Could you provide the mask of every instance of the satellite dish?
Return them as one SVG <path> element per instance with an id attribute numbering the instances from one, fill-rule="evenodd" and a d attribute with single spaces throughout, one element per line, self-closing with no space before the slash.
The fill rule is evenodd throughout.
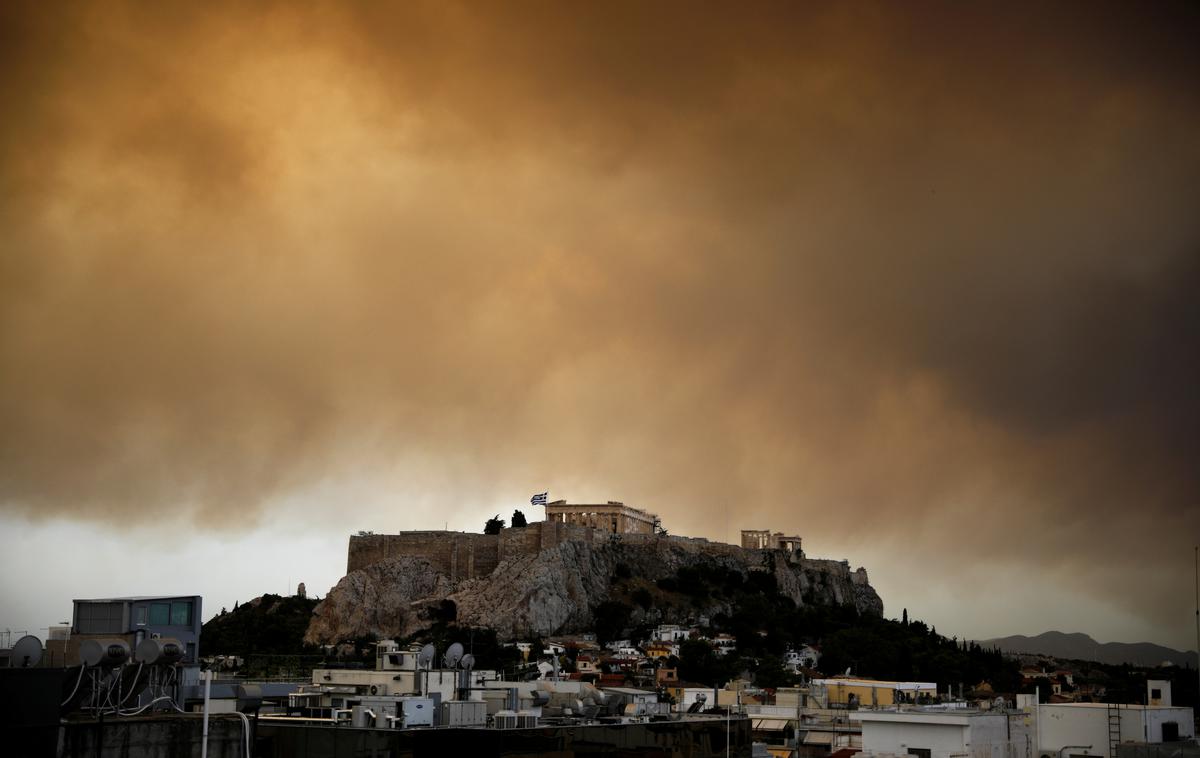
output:
<path id="1" fill-rule="evenodd" d="M 465 654 L 462 658 L 460 663 L 462 668 L 466 670 L 470 670 L 474 667 L 475 661 L 474 656 L 470 654 Z"/>
<path id="2" fill-rule="evenodd" d="M 37 666 L 41 659 L 43 651 L 41 640 L 32 635 L 25 635 L 17 641 L 11 650 L 9 658 L 10 667 L 17 668 L 31 668 Z"/>
<path id="3" fill-rule="evenodd" d="M 429 643 L 422 648 L 418 655 L 418 666 L 424 668 L 428 667 L 433 660 L 436 654 L 436 650 L 433 644 Z"/>
<path id="4" fill-rule="evenodd" d="M 462 657 L 464 650 L 462 644 L 456 642 L 449 647 L 445 654 L 443 659 L 444 665 L 448 668 L 454 668 Z"/>

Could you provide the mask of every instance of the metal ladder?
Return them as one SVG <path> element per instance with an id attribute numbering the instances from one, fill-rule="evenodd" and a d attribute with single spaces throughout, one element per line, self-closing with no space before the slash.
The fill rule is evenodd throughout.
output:
<path id="1" fill-rule="evenodd" d="M 1118 758 L 1118 747 L 1121 742 L 1121 713 L 1119 704 L 1110 704 L 1107 709 L 1108 723 L 1109 758 Z"/>

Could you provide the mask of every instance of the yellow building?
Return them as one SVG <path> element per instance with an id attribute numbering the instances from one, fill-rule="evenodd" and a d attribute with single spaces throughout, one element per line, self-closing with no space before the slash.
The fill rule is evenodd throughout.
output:
<path id="1" fill-rule="evenodd" d="M 937 699 L 937 687 L 935 683 L 915 682 L 902 682 L 846 677 L 834 677 L 836 678 L 812 680 L 815 687 L 824 687 L 827 707 L 880 706 L 888 706 L 903 703 L 916 703 L 924 696 L 931 699 Z"/>

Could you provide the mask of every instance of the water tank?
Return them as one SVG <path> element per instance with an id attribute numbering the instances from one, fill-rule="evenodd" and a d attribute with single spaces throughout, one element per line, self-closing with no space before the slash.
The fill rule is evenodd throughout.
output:
<path id="1" fill-rule="evenodd" d="M 171 638 L 145 638 L 138 644 L 135 653 L 135 661 L 147 665 L 164 664 L 169 665 L 177 662 L 182 659 L 184 652 L 183 645 L 178 640 Z"/>
<path id="2" fill-rule="evenodd" d="M 261 708 L 263 699 L 263 693 L 261 685 L 241 683 L 237 685 L 235 692 L 236 694 L 236 710 L 243 713 L 256 712 Z"/>
<path id="3" fill-rule="evenodd" d="M 360 705 L 354 705 L 351 710 L 351 726 L 355 728 L 369 728 L 374 726 L 376 719 L 376 715 L 370 708 Z"/>
<path id="4" fill-rule="evenodd" d="M 125 641 L 118 639 L 88 639 L 81 642 L 79 650 L 80 661 L 86 666 L 100 666 L 108 668 L 121 665 L 130 659 L 130 647 Z"/>

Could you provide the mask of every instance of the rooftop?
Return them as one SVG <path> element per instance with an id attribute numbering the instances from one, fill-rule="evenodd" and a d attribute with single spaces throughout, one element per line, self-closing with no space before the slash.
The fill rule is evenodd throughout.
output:
<path id="1" fill-rule="evenodd" d="M 178 599 L 187 598 L 189 599 L 201 596 L 188 594 L 178 594 L 174 595 L 136 596 L 101 598 L 76 598 L 71 602 L 78 603 L 82 602 L 97 603 L 134 602 L 140 602 L 158 600 Z"/>
<path id="2" fill-rule="evenodd" d="M 926 682 L 902 682 L 861 678 L 839 677 L 816 679 L 813 683 L 827 686 L 834 686 L 838 685 L 881 688 L 899 690 L 936 690 L 936 683 Z"/>

